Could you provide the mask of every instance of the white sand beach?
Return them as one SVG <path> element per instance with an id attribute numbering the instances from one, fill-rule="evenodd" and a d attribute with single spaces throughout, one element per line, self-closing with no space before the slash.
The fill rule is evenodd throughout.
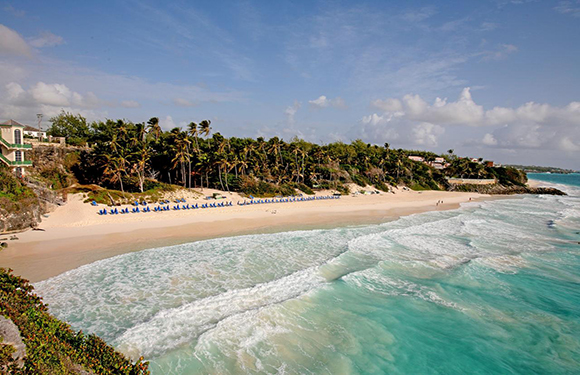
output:
<path id="1" fill-rule="evenodd" d="M 416 191 L 397 189 L 392 193 L 350 195 L 335 199 L 285 203 L 275 203 L 240 206 L 236 203 L 245 199 L 235 193 L 221 192 L 233 206 L 229 207 L 116 215 L 97 215 L 103 205 L 95 207 L 83 202 L 83 197 L 79 194 L 70 196 L 67 204 L 58 208 L 44 219 L 40 226 L 41 231 L 28 231 L 18 234 L 18 240 L 8 241 L 8 248 L 0 252 L 0 265 L 11 268 L 18 274 L 32 281 L 39 281 L 91 262 L 128 252 L 210 238 L 255 233 L 270 233 L 280 231 L 332 227 L 383 222 L 405 215 L 428 211 L 458 208 L 460 203 L 491 198 L 482 194 L 435 191 Z M 179 196 L 185 198 L 189 204 L 207 203 L 204 197 L 219 191 L 208 189 L 199 192 L 184 193 Z M 331 194 L 331 192 L 317 192 L 318 196 Z"/>

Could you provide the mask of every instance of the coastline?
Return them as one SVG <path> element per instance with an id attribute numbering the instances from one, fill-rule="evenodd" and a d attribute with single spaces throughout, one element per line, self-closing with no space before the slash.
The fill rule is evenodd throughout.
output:
<path id="1" fill-rule="evenodd" d="M 497 199 L 493 196 L 471 193 L 436 191 L 415 191 L 395 190 L 396 194 L 384 193 L 372 195 L 345 196 L 338 200 L 319 200 L 304 202 L 267 204 L 239 207 L 235 201 L 243 199 L 234 193 L 225 193 L 235 206 L 226 208 L 110 216 L 100 216 L 96 214 L 99 208 L 83 203 L 80 195 L 72 196 L 69 203 L 53 212 L 40 226 L 45 231 L 30 231 L 19 233 L 19 241 L 9 241 L 9 247 L 0 252 L 0 264 L 34 283 L 92 262 L 130 252 L 214 238 L 309 229 L 326 229 L 345 226 L 383 223 L 403 216 L 430 211 L 456 209 L 464 202 Z M 197 202 L 188 199 L 188 203 Z M 322 192 L 317 195 L 329 194 Z M 445 203 L 437 204 L 441 200 Z"/>

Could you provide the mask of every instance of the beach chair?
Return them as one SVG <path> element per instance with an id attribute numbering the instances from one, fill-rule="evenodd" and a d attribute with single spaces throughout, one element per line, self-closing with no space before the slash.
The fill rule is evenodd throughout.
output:
<path id="1" fill-rule="evenodd" d="M 94 200 L 91 202 L 92 207 L 93 206 L 98 206 L 97 202 Z"/>

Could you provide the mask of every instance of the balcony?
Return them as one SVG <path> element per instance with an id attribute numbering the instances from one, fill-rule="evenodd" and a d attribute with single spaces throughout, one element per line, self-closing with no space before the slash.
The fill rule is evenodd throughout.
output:
<path id="1" fill-rule="evenodd" d="M 32 161 L 28 160 L 20 161 L 11 161 L 4 156 L 5 155 L 0 154 L 0 160 L 4 161 L 3 162 L 9 166 L 14 167 L 21 167 L 32 166 Z"/>
<path id="2" fill-rule="evenodd" d="M 9 143 L 1 137 L 0 138 L 0 144 L 1 144 L 7 148 L 10 149 L 31 149 L 32 147 L 32 145 L 28 144 L 13 144 Z"/>

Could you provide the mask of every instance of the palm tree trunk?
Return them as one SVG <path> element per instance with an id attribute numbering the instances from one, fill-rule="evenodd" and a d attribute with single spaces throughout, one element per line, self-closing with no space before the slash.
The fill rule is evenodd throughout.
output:
<path id="1" fill-rule="evenodd" d="M 119 179 L 121 190 L 124 194 L 124 189 L 123 185 L 122 178 L 121 174 L 119 172 Z"/>
<path id="2" fill-rule="evenodd" d="M 220 184 L 223 192 L 224 188 L 224 187 L 221 175 L 221 167 L 219 167 L 218 169 Z"/>

